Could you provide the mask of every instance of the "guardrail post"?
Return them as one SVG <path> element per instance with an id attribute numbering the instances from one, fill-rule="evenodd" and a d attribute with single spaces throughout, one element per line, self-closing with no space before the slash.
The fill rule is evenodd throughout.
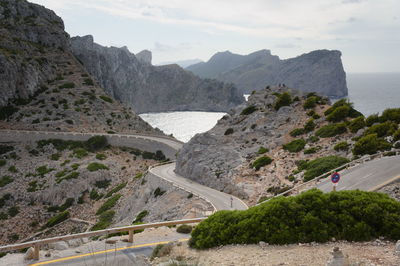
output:
<path id="1" fill-rule="evenodd" d="M 127 231 L 129 232 L 128 242 L 131 243 L 133 243 L 133 239 L 134 231 L 132 230 Z"/>
<path id="2" fill-rule="evenodd" d="M 39 260 L 39 254 L 40 246 L 39 244 L 35 244 L 34 246 L 34 250 L 33 259 L 38 260 Z"/>

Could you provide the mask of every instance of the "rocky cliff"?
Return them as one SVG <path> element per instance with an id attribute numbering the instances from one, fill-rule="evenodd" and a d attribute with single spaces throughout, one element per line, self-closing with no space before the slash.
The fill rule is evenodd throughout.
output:
<path id="1" fill-rule="evenodd" d="M 40 86 L 44 82 L 55 77 L 56 72 L 47 58 L 61 51 L 65 51 L 69 49 L 69 36 L 64 30 L 64 25 L 62 20 L 52 11 L 38 5 L 29 3 L 25 1 L 1 0 L 0 3 L 0 106 L 4 106 L 12 99 L 21 97 L 26 98 L 32 95 Z"/>
<path id="2" fill-rule="evenodd" d="M 139 113 L 149 112 L 195 110 L 200 111 L 226 111 L 243 102 L 244 98 L 232 84 L 227 84 L 216 80 L 202 79 L 176 65 L 152 66 L 149 62 L 149 52 L 142 52 L 135 56 L 127 48 L 105 47 L 95 43 L 92 36 L 72 37 L 72 47 L 74 55 L 82 62 L 87 70 L 94 76 L 101 86 L 105 88 L 108 94 L 130 106 L 135 111 Z"/>
<path id="3" fill-rule="evenodd" d="M 195 135 L 188 143 L 184 144 L 177 157 L 176 172 L 181 175 L 213 188 L 242 197 L 251 204 L 257 202 L 260 197 L 270 196 L 308 178 L 304 176 L 304 172 L 297 169 L 299 160 L 308 160 L 333 155 L 344 157 L 338 161 L 351 157 L 350 146 L 355 143 L 351 139 L 354 135 L 345 125 L 329 122 L 324 112 L 329 108 L 329 101 L 319 96 L 305 95 L 300 91 L 287 88 L 283 89 L 273 87 L 254 92 L 249 98 L 248 102 L 231 111 L 220 120 L 214 128 L 207 132 Z M 343 141 L 347 143 L 341 144 L 344 148 L 336 150 L 334 146 Z M 354 116 L 360 116 L 359 112 L 353 111 Z M 345 114 L 341 119 L 350 120 Z M 350 106 L 341 108 L 353 110 Z"/>
<path id="4" fill-rule="evenodd" d="M 275 85 L 282 83 L 290 87 L 297 88 L 305 92 L 316 92 L 322 95 L 333 97 L 343 97 L 347 95 L 347 90 L 346 77 L 341 60 L 341 53 L 338 51 L 322 50 L 318 50 L 292 58 L 280 61 L 279 57 L 271 55 L 270 50 L 262 50 L 248 55 L 239 55 L 228 52 L 218 53 L 213 56 L 208 62 L 196 64 L 186 68 L 201 77 L 214 78 L 226 82 L 232 82 L 245 93 L 262 89 L 267 85 Z"/>

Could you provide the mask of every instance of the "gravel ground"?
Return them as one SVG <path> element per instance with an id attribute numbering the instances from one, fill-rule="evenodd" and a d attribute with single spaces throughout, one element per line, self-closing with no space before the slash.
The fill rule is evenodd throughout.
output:
<path id="1" fill-rule="evenodd" d="M 331 252 L 334 247 L 339 247 L 345 256 L 347 261 L 347 265 L 375 265 L 396 266 L 400 265 L 400 256 L 395 254 L 395 243 L 377 240 L 372 242 L 357 243 L 341 242 L 335 242 L 323 244 L 302 244 L 279 246 L 271 245 L 262 247 L 259 245 L 243 245 L 227 246 L 201 251 L 196 251 L 188 248 L 186 243 L 180 246 L 175 246 L 169 257 L 158 258 L 151 263 L 154 265 L 162 265 L 167 261 L 173 259 L 177 259 L 185 261 L 189 264 L 200 265 L 244 265 L 248 266 L 253 265 L 294 265 L 298 266 L 321 265 L 326 265 L 327 261 L 332 257 Z"/>

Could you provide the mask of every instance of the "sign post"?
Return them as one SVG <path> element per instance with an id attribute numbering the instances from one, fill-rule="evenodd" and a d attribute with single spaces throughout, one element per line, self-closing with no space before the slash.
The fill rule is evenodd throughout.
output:
<path id="1" fill-rule="evenodd" d="M 336 187 L 338 182 L 339 182 L 340 178 L 340 174 L 338 172 L 334 172 L 331 176 L 331 180 L 333 184 L 333 191 L 336 191 Z"/>

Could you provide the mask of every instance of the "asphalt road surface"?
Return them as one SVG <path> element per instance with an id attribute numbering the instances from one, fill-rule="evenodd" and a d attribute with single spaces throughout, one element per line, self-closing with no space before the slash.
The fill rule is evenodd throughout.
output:
<path id="1" fill-rule="evenodd" d="M 336 188 L 337 191 L 344 190 L 353 190 L 357 189 L 367 191 L 372 191 L 378 189 L 383 185 L 395 180 L 400 177 L 400 156 L 392 156 L 390 157 L 385 157 L 364 163 L 352 168 L 340 172 L 341 176 L 340 180 Z M 317 185 L 317 188 L 325 192 L 332 191 L 333 187 L 330 177 L 325 179 Z"/>
<path id="2" fill-rule="evenodd" d="M 246 204 L 242 201 L 236 197 L 230 195 L 202 185 L 183 177 L 179 175 L 174 172 L 175 166 L 175 162 L 170 164 L 164 165 L 152 168 L 150 171 L 152 174 L 171 182 L 179 186 L 188 191 L 201 196 L 211 202 L 216 209 L 217 210 L 244 210 L 248 208 Z M 231 197 L 232 199 L 232 206 L 231 203 Z"/>

